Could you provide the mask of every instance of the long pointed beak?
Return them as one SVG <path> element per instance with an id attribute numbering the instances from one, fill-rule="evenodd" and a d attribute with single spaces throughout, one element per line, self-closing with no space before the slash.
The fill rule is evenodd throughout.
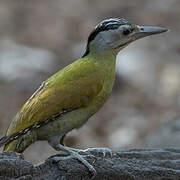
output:
<path id="1" fill-rule="evenodd" d="M 166 32 L 169 30 L 166 28 L 161 27 L 149 26 L 138 26 L 139 30 L 139 31 L 135 33 L 135 38 L 138 39 L 148 36 L 161 33 Z"/>

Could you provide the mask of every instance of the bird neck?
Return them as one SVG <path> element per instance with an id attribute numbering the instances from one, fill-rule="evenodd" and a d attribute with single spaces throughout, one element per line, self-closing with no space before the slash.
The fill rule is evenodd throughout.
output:
<path id="1" fill-rule="evenodd" d="M 105 51 L 100 53 L 94 52 L 89 53 L 88 58 L 89 60 L 94 61 L 97 66 L 98 66 L 100 71 L 103 72 L 104 76 L 104 80 L 103 87 L 101 92 L 95 99 L 93 104 L 92 105 L 89 109 L 91 109 L 91 114 L 93 114 L 98 111 L 98 110 L 105 102 L 111 93 L 115 78 L 115 71 L 116 57 L 117 53 L 113 51 Z"/>
<path id="2" fill-rule="evenodd" d="M 108 81 L 113 81 L 114 75 L 115 77 L 115 73 L 116 57 L 118 52 L 110 50 L 105 51 L 101 51 L 101 52 L 94 50 L 96 49 L 91 49 L 90 53 L 89 53 L 88 57 L 95 62 L 104 73 L 105 82 Z"/>
<path id="3" fill-rule="evenodd" d="M 115 73 L 116 55 L 117 57 L 118 51 L 116 50 L 110 50 L 102 51 L 98 51 L 95 46 L 91 46 L 89 53 L 87 56 L 87 57 L 95 62 L 104 73 L 105 74 L 105 78 L 109 78 L 108 76 L 114 75 Z"/>
<path id="4" fill-rule="evenodd" d="M 88 54 L 87 56 L 88 58 L 93 60 L 94 61 L 98 64 L 103 65 L 113 64 L 114 66 L 116 58 L 118 51 L 114 50 L 98 51 L 98 49 L 97 51 L 95 47 L 91 47 L 91 49 Z M 105 71 L 106 69 L 107 68 L 102 66 L 102 67 Z"/>

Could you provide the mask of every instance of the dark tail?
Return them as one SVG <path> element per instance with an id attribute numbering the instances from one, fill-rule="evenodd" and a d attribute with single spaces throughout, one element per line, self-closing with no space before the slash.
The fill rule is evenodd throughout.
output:
<path id="1" fill-rule="evenodd" d="M 18 139 L 21 136 L 25 134 L 29 131 L 34 130 L 46 125 L 47 124 L 52 121 L 57 119 L 59 117 L 71 111 L 76 109 L 77 108 L 73 108 L 71 109 L 65 110 L 59 113 L 58 113 L 52 117 L 47 119 L 44 121 L 38 122 L 22 130 L 11 135 L 2 137 L 0 140 L 0 147 L 9 143 L 14 140 Z"/>
<path id="2" fill-rule="evenodd" d="M 10 138 L 7 136 L 5 136 L 1 138 L 0 141 L 0 147 L 6 144 L 10 141 Z"/>

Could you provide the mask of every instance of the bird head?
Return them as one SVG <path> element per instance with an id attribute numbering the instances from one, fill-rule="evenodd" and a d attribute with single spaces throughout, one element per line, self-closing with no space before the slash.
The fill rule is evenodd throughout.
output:
<path id="1" fill-rule="evenodd" d="M 90 34 L 88 40 L 86 50 L 84 56 L 90 53 L 91 50 L 99 52 L 101 52 L 109 50 L 114 50 L 118 51 L 120 50 L 132 42 L 138 39 L 140 39 L 144 37 L 168 31 L 168 29 L 166 28 L 150 26 L 142 26 L 136 25 L 124 19 L 120 18 L 114 18 L 110 19 L 107 19 L 98 24 L 95 28 Z"/>

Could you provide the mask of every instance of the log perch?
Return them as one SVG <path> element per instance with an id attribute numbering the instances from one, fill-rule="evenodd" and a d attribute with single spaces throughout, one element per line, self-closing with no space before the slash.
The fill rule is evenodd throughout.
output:
<path id="1" fill-rule="evenodd" d="M 135 149 L 120 151 L 113 152 L 113 156 L 108 155 L 105 157 L 100 153 L 92 152 L 95 157 L 86 157 L 89 163 L 93 165 L 97 172 L 97 176 L 93 180 L 180 180 L 180 148 L 167 148 L 165 149 Z M 34 166 L 31 162 L 24 160 L 22 155 L 19 155 L 13 152 L 4 152 L 0 154 L 0 180 L 32 180 L 30 179 L 37 180 L 86 180 L 91 179 L 91 175 L 85 166 L 76 160 L 74 159 L 70 159 L 62 161 L 55 163 L 52 159 L 53 156 L 49 157 L 46 161 Z M 61 156 L 59 154 L 54 156 Z"/>

